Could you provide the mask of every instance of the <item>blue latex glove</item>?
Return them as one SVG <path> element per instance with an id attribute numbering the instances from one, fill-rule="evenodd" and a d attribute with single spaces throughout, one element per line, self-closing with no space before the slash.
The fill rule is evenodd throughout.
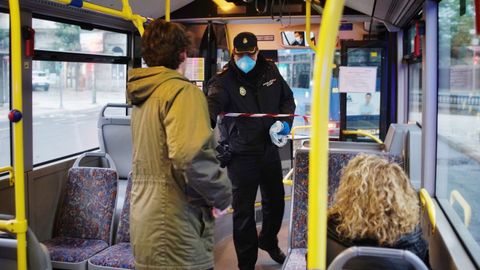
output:
<path id="1" fill-rule="evenodd" d="M 289 122 L 283 121 L 282 123 L 283 127 L 281 131 L 277 133 L 280 135 L 288 135 L 290 132 L 290 127 L 288 123 Z"/>
<path id="2" fill-rule="evenodd" d="M 276 121 L 271 127 L 269 131 L 270 136 L 273 143 L 279 147 L 282 147 L 287 143 L 288 139 L 286 135 L 282 135 L 281 132 L 285 129 L 285 125 L 279 121 Z M 289 127 L 287 123 L 286 128 L 287 126 L 288 130 L 287 135 L 289 132 Z"/>

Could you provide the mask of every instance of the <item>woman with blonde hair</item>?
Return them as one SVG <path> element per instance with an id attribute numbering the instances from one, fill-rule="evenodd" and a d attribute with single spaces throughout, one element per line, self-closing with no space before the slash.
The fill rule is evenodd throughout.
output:
<path id="1" fill-rule="evenodd" d="M 420 226 L 420 212 L 418 195 L 411 185 L 407 176 L 398 164 L 391 163 L 381 157 L 361 154 L 352 159 L 344 169 L 338 190 L 335 195 L 333 205 L 328 212 L 328 238 L 327 259 L 330 263 L 340 251 L 351 246 L 375 246 L 408 250 L 415 254 L 428 265 L 428 245 L 422 237 L 422 232 Z M 409 267 L 399 265 L 395 262 L 385 260 L 376 262 L 378 267 L 386 269 L 404 269 Z M 371 268 L 372 260 L 355 260 L 355 268 L 360 269 Z"/>

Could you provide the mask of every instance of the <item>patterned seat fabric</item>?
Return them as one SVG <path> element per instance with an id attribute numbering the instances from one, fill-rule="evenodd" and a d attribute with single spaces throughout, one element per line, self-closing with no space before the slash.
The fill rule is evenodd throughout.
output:
<path id="1" fill-rule="evenodd" d="M 132 184 L 131 176 L 131 172 L 128 177 L 127 184 L 125 200 L 120 217 L 120 219 L 116 237 L 116 243 L 129 242 L 130 242 L 129 218 L 130 214 L 130 196 Z"/>
<path id="2" fill-rule="evenodd" d="M 120 215 L 120 219 L 116 237 L 116 242 L 117 244 L 103 251 L 95 256 L 89 260 L 89 263 L 98 266 L 102 266 L 114 268 L 134 269 L 134 260 L 133 251 L 129 242 L 130 242 L 129 218 L 130 212 L 130 196 L 132 184 L 131 172 L 128 177 L 128 181 L 126 191 L 125 201 Z"/>
<path id="3" fill-rule="evenodd" d="M 134 258 L 132 249 L 130 243 L 121 243 L 113 246 L 107 249 L 96 255 L 89 260 L 91 264 L 99 266 L 104 266 L 108 267 L 130 269 L 134 269 Z"/>
<path id="4" fill-rule="evenodd" d="M 305 270 L 306 268 L 306 259 L 305 254 L 306 256 L 307 249 L 302 248 L 298 248 L 296 249 L 292 249 L 292 250 L 287 259 L 284 265 L 283 269 L 294 270 Z"/>
<path id="5" fill-rule="evenodd" d="M 292 219 L 294 222 L 292 223 L 291 240 L 291 248 L 306 248 L 307 217 L 308 193 L 309 154 L 308 150 L 298 150 L 295 157 L 294 186 L 294 195 L 292 211 Z M 348 162 L 360 153 L 350 152 L 329 152 L 328 189 L 328 201 L 329 207 L 333 202 L 333 196 L 339 185 L 342 169 L 346 166 Z M 403 167 L 403 158 L 400 156 L 395 156 L 386 154 L 382 156 L 391 162 L 395 162 Z"/>
<path id="6" fill-rule="evenodd" d="M 52 261 L 57 261 L 75 263 L 81 262 L 86 260 L 101 251 L 108 247 L 108 244 L 102 240 L 91 240 L 74 238 L 62 237 L 58 237 L 44 242 L 42 243 L 48 248 L 50 255 Z"/>
<path id="7" fill-rule="evenodd" d="M 115 201 L 117 190 L 117 174 L 115 170 L 106 168 L 77 167 L 69 170 L 64 199 L 55 225 L 54 238 L 45 242 L 51 254 L 52 261 L 69 262 L 74 262 L 83 261 L 107 247 L 110 240 L 112 219 L 114 211 Z"/>

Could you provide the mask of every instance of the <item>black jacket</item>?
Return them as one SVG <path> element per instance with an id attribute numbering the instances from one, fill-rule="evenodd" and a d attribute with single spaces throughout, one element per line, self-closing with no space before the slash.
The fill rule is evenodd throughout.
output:
<path id="1" fill-rule="evenodd" d="M 275 64 L 259 55 L 254 69 L 246 75 L 238 69 L 232 58 L 225 70 L 211 79 L 208 84 L 207 97 L 212 128 L 216 125 L 218 115 L 222 113 L 254 113 L 293 114 L 295 110 L 295 105 L 292 91 L 280 74 Z M 269 134 L 270 127 L 276 120 L 285 121 L 292 125 L 293 117 L 285 118 L 267 118 L 223 117 L 219 123 L 219 127 L 221 135 L 221 142 L 229 144 L 232 152 L 239 154 L 262 154 L 267 146 L 272 144 Z"/>
<path id="2" fill-rule="evenodd" d="M 327 257 L 329 257 L 329 262 L 344 249 L 354 246 L 367 246 L 378 247 L 378 241 L 373 239 L 357 239 L 353 240 L 344 238 L 339 235 L 336 230 L 336 223 L 331 219 L 329 218 L 327 230 L 328 239 L 327 248 Z M 428 243 L 423 239 L 421 227 L 417 226 L 413 232 L 402 236 L 392 245 L 386 245 L 380 247 L 408 250 L 418 256 L 429 268 Z M 406 262 L 388 258 L 382 259 L 375 259 L 373 260 L 368 257 L 360 257 L 350 260 L 346 267 L 349 269 L 412 269 L 410 265 Z"/>

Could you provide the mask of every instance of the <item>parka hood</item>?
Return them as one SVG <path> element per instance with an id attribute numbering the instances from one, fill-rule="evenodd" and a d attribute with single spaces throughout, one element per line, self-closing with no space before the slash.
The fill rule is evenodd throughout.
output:
<path id="1" fill-rule="evenodd" d="M 149 98 L 160 85 L 172 79 L 177 79 L 185 81 L 189 80 L 183 76 L 175 70 L 170 69 L 162 66 L 161 67 L 138 68 L 128 71 L 127 96 L 127 102 L 132 105 L 138 105 L 142 103 Z"/>

